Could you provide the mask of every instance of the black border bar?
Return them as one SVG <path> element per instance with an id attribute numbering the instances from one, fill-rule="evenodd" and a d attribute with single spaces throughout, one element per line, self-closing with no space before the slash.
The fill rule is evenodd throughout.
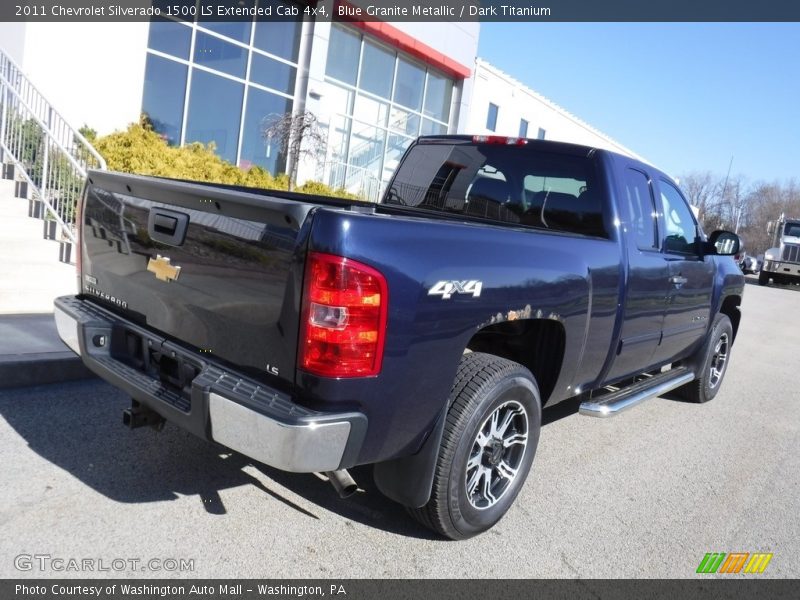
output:
<path id="1" fill-rule="evenodd" d="M 281 10 L 264 0 L 217 0 L 3 0 L 0 4 L 0 21 L 15 22 L 109 22 L 146 21 L 155 16 L 225 21 L 258 19 L 273 20 L 308 20 L 353 19 L 362 21 L 419 22 L 667 22 L 800 22 L 800 3 L 792 0 L 619 0 L 295 0 L 296 12 Z"/>

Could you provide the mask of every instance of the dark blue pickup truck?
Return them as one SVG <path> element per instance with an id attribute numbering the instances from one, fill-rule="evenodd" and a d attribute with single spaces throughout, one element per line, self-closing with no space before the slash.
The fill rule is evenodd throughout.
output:
<path id="1" fill-rule="evenodd" d="M 425 525 L 452 539 L 468 538 L 489 528 L 508 511 L 528 475 L 538 442 L 542 409 L 574 397 L 585 415 L 606 416 L 673 389 L 698 403 L 712 399 L 720 388 L 738 327 L 744 279 L 731 257 L 740 244 L 734 233 L 719 231 L 706 237 L 676 183 L 652 166 L 603 150 L 561 143 L 493 137 L 422 137 L 409 148 L 379 204 L 96 171 L 91 174 L 80 207 L 80 295 L 56 299 L 55 316 L 61 337 L 96 374 L 127 392 L 134 400 L 122 417 L 126 425 L 161 427 L 165 420 L 281 470 L 325 473 L 343 496 L 356 487 L 346 468 L 373 463 L 376 486 Z"/>

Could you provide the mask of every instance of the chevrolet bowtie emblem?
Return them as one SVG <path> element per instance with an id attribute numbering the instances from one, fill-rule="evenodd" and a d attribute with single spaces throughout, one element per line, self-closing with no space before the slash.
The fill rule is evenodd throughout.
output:
<path id="1" fill-rule="evenodd" d="M 155 274 L 156 278 L 161 281 L 169 282 L 177 280 L 181 271 L 181 266 L 172 266 L 170 258 L 164 257 L 158 254 L 156 259 L 150 258 L 148 263 L 147 270 Z"/>

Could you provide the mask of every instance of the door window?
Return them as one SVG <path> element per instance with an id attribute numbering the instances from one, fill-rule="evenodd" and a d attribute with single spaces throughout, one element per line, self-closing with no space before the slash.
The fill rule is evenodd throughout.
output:
<path id="1" fill-rule="evenodd" d="M 671 253 L 694 254 L 695 250 L 695 242 L 698 236 L 697 226 L 689 206 L 675 187 L 662 179 L 660 183 L 661 199 L 666 231 L 665 231 L 663 243 L 666 251 Z"/>

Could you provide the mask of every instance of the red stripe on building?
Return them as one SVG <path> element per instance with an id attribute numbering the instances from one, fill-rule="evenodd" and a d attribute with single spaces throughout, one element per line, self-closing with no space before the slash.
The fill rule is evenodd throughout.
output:
<path id="1" fill-rule="evenodd" d="M 407 34 L 390 24 L 382 21 L 358 20 L 358 17 L 349 16 L 341 18 L 371 35 L 416 58 L 456 79 L 468 79 L 471 75 L 471 69 Z M 337 10 L 339 5 L 354 6 L 345 0 L 337 0 L 336 4 Z"/>

